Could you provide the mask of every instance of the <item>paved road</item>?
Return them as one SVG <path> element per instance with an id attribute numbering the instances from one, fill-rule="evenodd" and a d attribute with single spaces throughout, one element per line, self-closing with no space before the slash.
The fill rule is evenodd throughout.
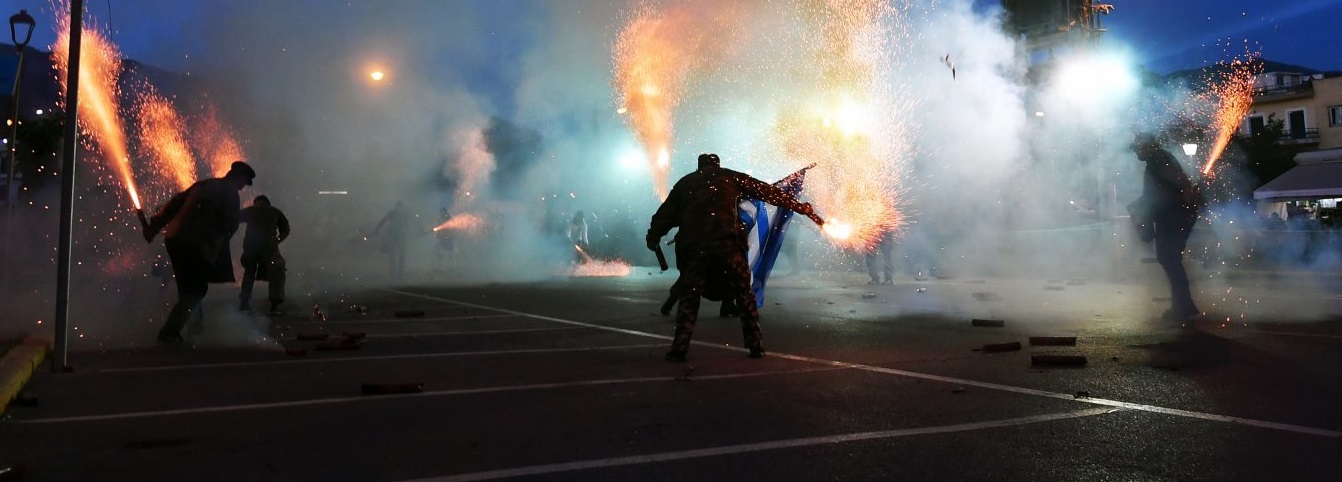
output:
<path id="1" fill-rule="evenodd" d="M 1077 280 L 978 279 L 904 280 L 892 286 L 867 286 L 856 274 L 815 274 L 777 279 L 762 311 L 769 358 L 747 359 L 735 321 L 720 319 L 709 302 L 687 364 L 664 362 L 673 321 L 655 312 L 672 278 L 640 269 L 625 278 L 562 278 L 539 283 L 356 290 L 317 300 L 328 320 L 317 322 L 306 312 L 284 317 L 233 317 L 209 327 L 196 345 L 72 352 L 73 374 L 40 373 L 27 388 L 40 405 L 14 407 L 0 429 L 0 456 L 26 464 L 25 480 L 163 480 L 332 481 L 479 480 L 512 477 L 549 480 L 1336 480 L 1342 467 L 1342 325 L 1333 321 L 1338 303 L 1326 281 L 1277 273 L 1238 275 L 1229 291 L 1200 293 L 1213 317 L 1185 327 L 1153 321 L 1160 300 L 1140 284 Z M 314 332 L 367 334 L 359 349 L 325 351 L 295 336 Z M 363 395 L 362 383 L 423 383 L 422 394 Z M 1033 366 L 1032 354 L 1085 355 L 1088 364 L 1079 368 Z M 1075 336 L 1077 346 L 1031 346 L 1030 336 Z M 1013 340 L 1021 350 L 987 354 L 975 348 Z M 969 318 L 1002 318 L 1004 327 L 972 327 Z M 305 356 L 286 355 L 285 349 L 305 349 Z"/>

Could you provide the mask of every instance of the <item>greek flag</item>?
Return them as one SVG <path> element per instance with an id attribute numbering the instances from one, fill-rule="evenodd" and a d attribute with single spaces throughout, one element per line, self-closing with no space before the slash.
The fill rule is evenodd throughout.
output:
<path id="1" fill-rule="evenodd" d="M 757 306 L 763 306 L 765 285 L 782 246 L 789 222 L 794 213 L 789 209 L 769 205 L 760 200 L 746 199 L 739 204 L 738 212 L 742 222 L 748 227 L 748 261 L 752 274 L 752 286 Z M 806 171 L 816 165 L 811 164 L 773 184 L 794 197 L 799 196 L 803 188 Z"/>

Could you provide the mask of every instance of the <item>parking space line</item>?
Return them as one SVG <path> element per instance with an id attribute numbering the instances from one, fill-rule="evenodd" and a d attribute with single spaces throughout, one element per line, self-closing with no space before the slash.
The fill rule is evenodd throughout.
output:
<path id="1" fill-rule="evenodd" d="M 402 482 L 463 482 L 559 473 L 591 469 L 653 463 L 736 454 L 878 439 L 883 439 L 931 434 L 953 433 L 1016 426 L 1101 415 L 1121 411 L 1113 408 L 1094 408 L 1082 410 L 980 422 L 916 428 L 888 430 L 802 438 L 669 452 L 514 468 L 411 480 Z"/>
<path id="2" fill-rule="evenodd" d="M 444 390 L 427 390 L 421 393 L 354 396 L 280 402 L 233 405 L 170 410 L 118 413 L 113 414 L 9 420 L 9 423 L 26 424 L 43 424 L 119 420 L 193 414 L 214 413 L 308 406 L 423 397 L 465 395 L 605 385 L 677 381 L 677 377 L 639 377 L 637 378 L 585 380 L 578 381 Z M 694 376 L 694 381 L 720 380 L 809 373 L 844 369 L 840 367 L 818 367 L 802 369 Z"/>
<path id="3" fill-rule="evenodd" d="M 841 361 L 770 352 L 770 356 L 815 364 L 856 369 L 873 372 L 982 388 L 1021 394 L 1067 400 L 1083 403 L 1107 406 L 1196 419 L 1231 423 L 1290 432 L 1336 438 L 1342 438 L 1342 431 L 1332 430 L 1201 412 L 1112 400 L 1077 396 L 1070 394 L 923 373 Z M 633 330 L 606 326 L 476 304 L 405 291 L 386 289 L 384 291 L 464 306 L 488 309 L 572 325 L 589 327 L 638 336 L 668 340 L 672 337 Z M 693 341 L 694 345 L 709 346 L 746 353 L 746 348 L 725 346 L 705 342 Z"/>
<path id="4" fill-rule="evenodd" d="M 585 327 L 552 327 L 550 328 L 530 328 L 512 329 L 464 331 L 434 332 L 400 333 L 376 334 L 368 334 L 364 336 L 367 338 L 401 338 L 418 337 L 451 336 L 493 334 L 506 334 L 532 332 L 573 330 L 588 329 Z"/>
<path id="5" fill-rule="evenodd" d="M 271 361 L 241 362 L 134 367 L 105 369 L 86 373 L 99 374 L 182 370 L 216 368 L 226 368 L 340 362 L 410 359 L 479 356 L 548 353 L 578 352 L 635 349 L 658 347 L 663 345 L 640 344 L 634 345 L 599 346 L 567 348 L 530 349 L 435 353 L 396 355 L 366 356 L 293 359 Z"/>
<path id="6" fill-rule="evenodd" d="M 518 317 L 520 315 L 512 314 L 492 314 L 490 315 L 471 315 L 444 317 L 414 317 L 392 318 L 364 319 L 361 320 L 349 319 L 321 321 L 313 321 L 309 320 L 289 322 L 271 320 L 274 323 L 284 325 L 293 325 L 308 324 L 321 325 L 344 324 L 382 324 L 435 321 L 464 321 L 484 319 Z"/>
<path id="7" fill-rule="evenodd" d="M 1342 339 L 1342 335 L 1321 334 L 1305 333 L 1292 332 L 1274 331 L 1264 331 L 1260 330 L 1253 333 L 1272 335 L 1293 336 L 1299 337 L 1318 338 L 1338 339 Z"/>

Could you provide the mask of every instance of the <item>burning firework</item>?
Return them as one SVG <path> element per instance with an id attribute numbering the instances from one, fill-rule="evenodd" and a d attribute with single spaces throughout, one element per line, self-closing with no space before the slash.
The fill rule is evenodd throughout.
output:
<path id="1" fill-rule="evenodd" d="M 141 203 L 134 179 L 120 117 L 117 108 L 118 89 L 117 80 L 121 71 L 120 53 L 115 46 L 105 40 L 102 34 L 93 29 L 86 29 L 81 33 L 78 116 L 90 136 L 102 150 L 104 154 L 125 187 L 135 208 L 140 209 Z M 57 40 L 53 47 L 53 60 L 56 64 L 62 90 L 67 88 L 69 81 L 68 65 L 70 36 L 70 18 L 58 17 L 58 31 Z"/>
<path id="2" fill-rule="evenodd" d="M 455 216 L 432 229 L 433 233 L 443 230 L 455 230 L 473 232 L 477 232 L 484 226 L 485 221 L 478 216 L 470 214 L 461 214 Z"/>
<path id="3" fill-rule="evenodd" d="M 1215 97 L 1217 108 L 1214 116 L 1212 129 L 1217 134 L 1209 151 L 1207 160 L 1202 170 L 1204 176 L 1211 175 L 1213 168 L 1231 139 L 1238 130 L 1253 101 L 1254 79 L 1263 66 L 1252 53 L 1247 59 L 1233 59 L 1226 67 L 1219 80 L 1211 82 L 1211 95 Z"/>
<path id="4" fill-rule="evenodd" d="M 620 111 L 643 145 L 651 168 L 654 189 L 660 200 L 666 198 L 675 109 L 686 94 L 687 80 L 691 73 L 708 66 L 720 56 L 729 39 L 708 37 L 710 32 L 730 35 L 740 14 L 713 11 L 711 15 L 695 13 L 689 5 L 679 4 L 665 11 L 643 8 L 620 32 L 614 51 L 614 84 L 621 103 Z M 717 5 L 718 9 L 735 7 Z"/>
<path id="5" fill-rule="evenodd" d="M 591 256 L 578 245 L 574 245 L 575 250 L 581 257 L 583 261 L 573 266 L 571 276 L 580 277 L 610 277 L 627 276 L 632 270 L 631 265 L 623 260 L 616 260 L 596 259 Z"/>

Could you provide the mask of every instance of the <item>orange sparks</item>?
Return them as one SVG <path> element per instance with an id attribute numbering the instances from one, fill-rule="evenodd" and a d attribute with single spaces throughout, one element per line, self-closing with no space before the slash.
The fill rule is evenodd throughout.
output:
<path id="1" fill-rule="evenodd" d="M 117 110 L 117 79 L 121 70 L 120 52 L 94 29 L 85 29 L 82 33 L 79 81 L 79 95 L 78 116 L 83 127 L 101 149 L 108 162 L 124 184 L 136 209 L 142 208 L 134 180 L 120 117 Z M 61 17 L 57 42 L 53 46 L 53 59 L 57 66 L 62 91 L 68 86 L 69 76 L 68 67 L 70 31 L 69 17 Z"/>
<path id="2" fill-rule="evenodd" d="M 206 164 L 209 172 L 216 176 L 222 176 L 226 174 L 233 162 L 246 159 L 241 145 L 230 128 L 220 119 L 217 109 L 213 104 L 207 103 L 200 114 L 193 121 L 191 135 L 193 144 L 197 147 L 202 162 Z"/>
<path id="3" fill-rule="evenodd" d="M 1216 98 L 1218 106 L 1213 121 L 1212 129 L 1216 132 L 1216 137 L 1209 151 L 1207 160 L 1202 170 L 1203 176 L 1210 175 L 1214 166 L 1233 136 L 1239 129 L 1253 102 L 1254 79 L 1262 64 L 1256 61 L 1256 57 L 1252 55 L 1246 60 L 1236 59 L 1230 62 L 1220 82 L 1211 82 L 1211 92 Z"/>
<path id="4" fill-rule="evenodd" d="M 443 230 L 456 230 L 472 232 L 478 232 L 485 224 L 484 220 L 478 216 L 470 214 L 461 214 L 455 216 L 432 229 L 433 233 Z"/>
<path id="5" fill-rule="evenodd" d="M 139 130 L 140 143 L 154 161 L 159 170 L 169 176 L 176 184 L 179 189 L 185 189 L 195 182 L 196 174 L 195 163 L 190 148 L 181 133 L 181 120 L 173 106 L 164 98 L 151 91 L 147 91 L 141 96 L 140 103 Z"/>

